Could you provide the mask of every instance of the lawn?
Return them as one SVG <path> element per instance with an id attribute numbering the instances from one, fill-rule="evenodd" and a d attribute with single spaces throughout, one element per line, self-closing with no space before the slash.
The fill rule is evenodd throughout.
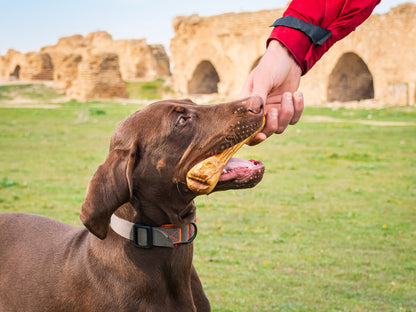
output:
<path id="1" fill-rule="evenodd" d="M 52 88 L 39 83 L 40 84 L 30 84 L 8 85 L 0 85 L 0 101 L 9 101 L 14 99 L 18 97 L 25 100 L 29 99 L 30 100 L 39 100 L 46 101 L 54 99 L 62 95 L 62 94 L 58 92 Z"/>
<path id="2" fill-rule="evenodd" d="M 403 107 L 378 110 L 335 110 L 320 108 L 307 108 L 299 124 L 255 147 L 244 146 L 238 153 L 240 157 L 257 159 L 265 162 L 266 172 L 263 181 L 254 189 L 223 192 L 197 198 L 199 235 L 195 241 L 195 264 L 214 311 L 416 311 L 416 125 L 416 107 Z M 112 131 L 120 120 L 142 106 L 139 105 L 99 102 L 78 103 L 74 101 L 47 107 L 47 103 L 40 108 L 2 108 L 0 102 L 0 212 L 20 211 L 41 214 L 72 224 L 81 225 L 78 216 L 88 182 L 98 165 L 104 161 Z M 360 123 L 371 120 L 371 124 Z"/>
<path id="3" fill-rule="evenodd" d="M 129 98 L 147 99 L 154 100 L 160 99 L 163 94 L 168 94 L 172 92 L 168 87 L 164 85 L 165 81 L 162 79 L 157 79 L 153 81 L 130 81 L 126 82 L 126 88 Z"/>

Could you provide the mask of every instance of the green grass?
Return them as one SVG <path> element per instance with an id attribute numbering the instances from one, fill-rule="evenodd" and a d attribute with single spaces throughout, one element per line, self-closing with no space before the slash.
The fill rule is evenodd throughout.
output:
<path id="1" fill-rule="evenodd" d="M 4 85 L 0 86 L 0 101 L 9 101 L 14 99 L 18 94 L 22 99 L 26 99 L 36 101 L 49 101 L 63 95 L 57 91 L 53 88 L 47 86 L 43 84 L 22 84 L 20 85 Z"/>
<path id="2" fill-rule="evenodd" d="M 401 126 L 364 125 L 355 122 L 360 119 L 383 121 L 404 121 L 413 122 L 416 118 L 416 108 L 405 107 L 379 110 L 338 110 L 307 108 L 303 116 L 320 115 L 343 119 L 336 123 L 301 121 L 281 135 L 276 135 L 256 147 L 245 147 L 238 153 L 239 157 L 260 159 L 265 163 L 266 171 L 263 181 L 254 189 L 222 192 L 197 198 L 199 235 L 195 241 L 195 264 L 214 311 L 416 311 L 416 126 Z M 21 211 L 41 214 L 72 224 L 80 225 L 78 217 L 88 181 L 106 155 L 111 134 L 118 121 L 142 106 L 95 102 L 81 103 L 73 101 L 61 104 L 59 109 L 22 109 L 0 108 L 0 212 Z"/>
<path id="3" fill-rule="evenodd" d="M 161 99 L 164 93 L 170 92 L 169 88 L 164 85 L 164 79 L 157 79 L 153 81 L 134 81 L 126 82 L 126 88 L 129 98 L 136 99 L 148 99 L 152 100 Z"/>
<path id="4" fill-rule="evenodd" d="M 391 107 L 387 109 L 360 109 L 354 110 L 342 108 L 334 110 L 335 109 L 327 108 L 313 109 L 305 108 L 309 116 L 322 115 L 349 120 L 355 120 L 353 119 L 364 120 L 394 121 L 411 122 L 415 122 L 414 107 Z"/>

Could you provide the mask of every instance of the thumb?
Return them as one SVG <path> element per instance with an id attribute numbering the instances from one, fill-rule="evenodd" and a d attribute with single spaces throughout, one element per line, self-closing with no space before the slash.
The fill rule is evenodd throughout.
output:
<path id="1" fill-rule="evenodd" d="M 252 93 L 253 85 L 252 74 L 250 74 L 244 83 L 242 90 L 240 92 L 239 97 L 241 98 L 245 98 L 249 97 Z"/>
<path id="2" fill-rule="evenodd" d="M 254 95 L 260 96 L 263 100 L 264 103 L 266 103 L 267 96 L 269 91 L 268 88 L 265 83 L 260 83 L 254 73 L 252 72 L 246 80 L 242 89 L 240 93 L 240 98 L 245 98 Z"/>
<path id="3" fill-rule="evenodd" d="M 257 82 L 258 83 L 253 83 L 253 87 L 252 90 L 251 95 L 255 95 L 259 96 L 263 99 L 263 103 L 266 104 L 266 101 L 269 90 L 266 84 Z"/>

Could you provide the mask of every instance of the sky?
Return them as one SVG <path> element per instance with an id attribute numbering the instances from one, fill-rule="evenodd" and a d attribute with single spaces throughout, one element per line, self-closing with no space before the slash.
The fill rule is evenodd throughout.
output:
<path id="1" fill-rule="evenodd" d="M 174 36 L 172 22 L 174 16 L 197 14 L 201 16 L 215 15 L 230 12 L 256 11 L 264 9 L 272 9 L 285 7 L 287 0 L 209 0 L 202 1 L 188 0 L 52 0 L 0 0 L 0 55 L 5 55 L 9 47 L 22 52 L 37 51 L 43 46 L 56 44 L 59 38 L 76 34 L 85 35 L 93 31 L 104 30 L 110 33 L 114 39 L 140 39 L 145 38 L 149 44 L 160 43 L 168 50 L 170 39 Z M 385 13 L 391 8 L 401 3 L 408 2 L 416 2 L 416 0 L 382 0 L 376 9 L 375 13 Z M 269 25 L 274 21 L 265 21 L 265 28 Z"/>

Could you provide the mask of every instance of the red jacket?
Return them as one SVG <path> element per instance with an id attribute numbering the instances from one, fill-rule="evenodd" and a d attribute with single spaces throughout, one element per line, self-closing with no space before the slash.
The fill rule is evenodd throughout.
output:
<path id="1" fill-rule="evenodd" d="M 304 74 L 313 67 L 313 66 L 332 45 L 346 36 L 367 19 L 371 14 L 374 8 L 381 0 L 293 0 L 286 11 L 284 12 L 283 16 L 292 16 L 332 31 L 332 36 L 328 39 L 320 46 L 314 46 L 309 38 L 300 31 L 290 28 L 282 26 L 275 27 L 270 36 L 268 42 L 273 39 L 280 41 L 293 55 L 301 67 Z"/>

